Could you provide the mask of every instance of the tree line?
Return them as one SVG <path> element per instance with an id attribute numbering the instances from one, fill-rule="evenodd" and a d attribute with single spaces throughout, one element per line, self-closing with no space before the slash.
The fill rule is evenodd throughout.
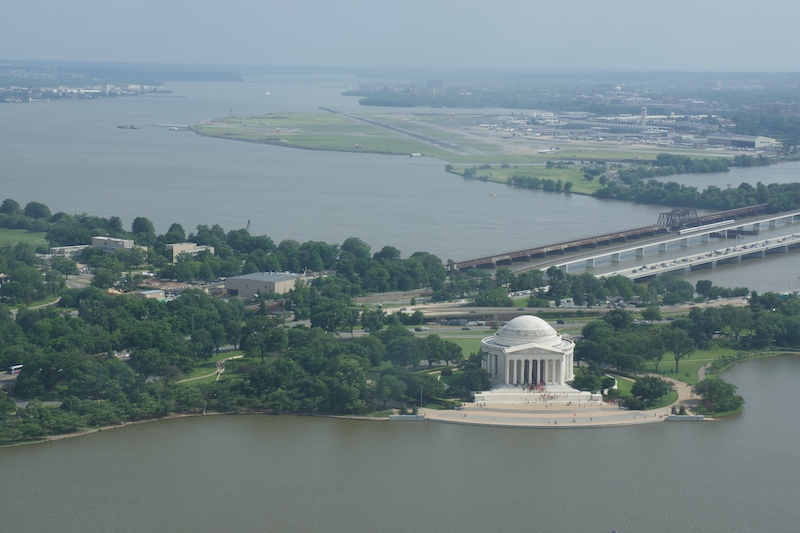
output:
<path id="1" fill-rule="evenodd" d="M 418 339 L 406 326 L 421 323 L 422 313 L 390 313 L 354 306 L 352 295 L 394 286 L 444 286 L 445 273 L 440 259 L 423 251 L 404 261 L 396 249 L 388 246 L 373 254 L 360 239 L 348 239 L 341 247 L 319 243 L 270 245 L 269 237 L 253 237 L 243 231 L 225 232 L 201 225 L 194 236 L 244 265 L 268 254 L 302 261 L 317 253 L 322 267 L 333 266 L 339 269 L 309 285 L 299 283 L 285 296 L 296 319 L 309 319 L 310 326 L 289 326 L 283 318 L 292 314 L 267 315 L 264 297 L 250 310 L 241 299 L 219 299 L 192 288 L 169 302 L 138 298 L 131 294 L 116 295 L 103 289 L 109 284 L 123 290 L 137 290 L 142 277 L 118 272 L 126 261 L 161 261 L 157 252 L 131 259 L 124 250 L 108 254 L 87 248 L 85 259 L 92 264 L 93 284 L 80 290 L 67 288 L 64 277 L 76 274 L 74 261 L 55 261 L 49 266 L 40 261 L 29 243 L 0 246 L 0 271 L 10 274 L 0 293 L 0 368 L 23 364 L 14 389 L 14 397 L 32 400 L 25 409 L 17 409 L 10 397 L 0 394 L 0 441 L 25 440 L 107 424 L 207 410 L 364 414 L 390 401 L 411 402 L 422 394 L 425 401 L 444 401 L 444 383 L 419 366 L 426 361 L 426 369 L 443 363 L 452 368 L 464 368 L 452 375 L 450 396 L 489 387 L 478 356 L 465 360 L 458 345 L 432 334 Z M 209 385 L 178 382 L 198 367 L 232 349 L 242 351 L 246 358 L 227 363 L 230 378 Z M 130 232 L 116 231 L 117 236 L 133 235 L 138 242 L 150 242 L 156 250 L 161 243 L 189 238 L 173 225 L 166 235 L 156 235 L 147 220 L 137 217 Z M 92 234 L 115 225 L 85 215 L 42 218 L 55 235 L 64 219 L 77 228 L 90 221 Z M 48 296 L 61 298 L 57 305 L 32 310 L 22 305 L 14 314 L 8 304 L 25 304 Z M 372 334 L 353 338 L 339 336 L 359 324 L 367 325 Z M 198 259 L 182 256 L 177 264 L 206 261 L 219 255 L 201 254 Z M 45 401 L 60 401 L 60 408 L 45 407 Z M 162 273 L 170 273 L 171 264 L 163 263 Z"/>
<path id="2" fill-rule="evenodd" d="M 211 280 L 262 271 L 333 271 L 352 296 L 366 292 L 384 292 L 425 287 L 441 288 L 446 275 L 441 259 L 426 252 L 418 252 L 403 259 L 399 250 L 389 245 L 374 253 L 368 244 L 355 237 L 348 238 L 340 245 L 314 241 L 302 243 L 289 239 L 276 244 L 267 236 L 252 236 L 244 229 L 226 231 L 219 225 L 198 225 L 195 232 L 187 233 L 179 223 L 172 223 L 165 234 L 157 234 L 153 223 L 145 217 L 135 217 L 129 230 L 124 229 L 120 217 L 104 218 L 85 214 L 71 215 L 61 212 L 52 215 L 47 205 L 32 201 L 23 208 L 13 199 L 5 199 L 0 206 L 0 227 L 45 232 L 50 246 L 88 245 L 96 235 L 133 240 L 136 245 L 148 248 L 146 252 L 139 248 L 119 251 L 111 256 L 96 248 L 83 251 L 83 260 L 95 270 L 96 287 L 107 288 L 115 284 L 124 271 L 151 265 L 161 277 L 180 281 Z M 183 253 L 174 264 L 167 244 L 188 242 L 214 247 L 215 253 L 206 252 L 193 256 Z M 73 273 L 68 263 L 59 266 Z M 47 253 L 45 248 L 33 251 Z"/>

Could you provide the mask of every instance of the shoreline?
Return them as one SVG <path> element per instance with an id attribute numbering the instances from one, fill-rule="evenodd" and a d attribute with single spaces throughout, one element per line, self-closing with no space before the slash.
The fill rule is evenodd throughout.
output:
<path id="1" fill-rule="evenodd" d="M 49 435 L 37 440 L 24 441 L 4 444 L 0 444 L 0 448 L 34 445 L 84 436 L 105 431 L 109 431 L 147 423 L 197 417 L 215 416 L 258 415 L 281 416 L 298 416 L 341 419 L 348 420 L 371 421 L 389 421 L 389 417 L 377 417 L 342 415 L 332 415 L 309 413 L 282 413 L 278 414 L 266 411 L 251 411 L 231 412 L 209 411 L 204 413 L 175 413 L 160 417 L 120 423 L 55 435 Z"/>
<path id="2" fill-rule="evenodd" d="M 549 407 L 532 409 L 527 406 L 514 405 L 487 407 L 477 407 L 472 404 L 465 404 L 461 410 L 436 410 L 423 407 L 420 411 L 425 417 L 424 421 L 484 427 L 525 428 L 559 428 L 616 427 L 647 424 L 666 421 L 671 412 L 671 407 L 682 403 L 691 413 L 691 407 L 696 406 L 698 398 L 687 383 L 670 378 L 665 378 L 672 382 L 679 394 L 678 399 L 671 404 L 651 411 L 626 410 L 606 405 L 581 407 L 553 405 L 553 410 Z M 175 413 L 162 417 L 126 422 L 62 434 L 46 436 L 38 440 L 1 444 L 0 448 L 33 445 L 83 436 L 156 421 L 219 415 L 243 415 L 302 416 L 363 421 L 389 421 L 389 417 L 375 417 L 351 415 L 337 415 L 306 413 L 272 413 L 264 411 L 225 412 L 213 411 L 204 413 Z M 792 352 L 768 352 L 734 362 L 763 359 L 783 355 L 798 355 Z M 705 417 L 704 421 L 714 421 L 720 418 Z M 722 370 L 720 374 L 732 367 L 732 365 Z"/>

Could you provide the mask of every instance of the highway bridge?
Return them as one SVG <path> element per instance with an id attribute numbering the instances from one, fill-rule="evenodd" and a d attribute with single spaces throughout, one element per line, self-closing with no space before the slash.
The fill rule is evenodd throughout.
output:
<path id="1" fill-rule="evenodd" d="M 734 248 L 740 251 L 743 246 L 738 245 L 738 237 L 757 235 L 762 228 L 776 228 L 780 225 L 792 226 L 800 215 L 800 211 L 791 211 L 752 219 L 739 222 L 730 220 L 724 223 L 714 223 L 664 234 L 632 245 L 628 243 L 600 250 L 595 249 L 545 262 L 541 262 L 526 268 L 514 269 L 518 272 L 535 268 L 542 270 L 555 266 L 567 272 L 576 267 L 594 268 L 597 260 L 609 259 L 612 264 L 621 262 L 622 257 L 634 257 L 643 261 L 648 254 L 666 252 L 677 247 L 686 249 L 690 247 L 690 240 L 696 243 L 709 243 L 714 236 L 725 239 L 736 238 L 736 244 L 732 246 L 727 245 L 722 248 L 732 254 Z M 746 256 L 751 256 L 750 252 L 742 252 Z M 780 236 L 770 239 L 775 239 L 788 236 Z M 773 242 L 769 249 L 775 247 Z M 637 278 L 642 276 L 631 276 Z"/>
<path id="2" fill-rule="evenodd" d="M 725 211 L 699 217 L 661 216 L 658 223 L 654 225 L 601 235 L 540 246 L 526 249 L 452 263 L 448 265 L 450 269 L 465 270 L 477 267 L 494 268 L 499 264 L 510 264 L 516 261 L 530 261 L 535 258 L 543 258 L 551 254 L 564 254 L 568 252 L 575 252 L 585 248 L 595 248 L 599 245 L 608 245 L 615 242 L 624 242 L 630 239 L 640 239 L 644 237 L 651 237 L 663 234 L 668 235 L 671 230 L 689 224 L 697 226 L 731 220 L 738 220 L 763 214 L 766 206 L 760 203 L 759 205 Z"/>
<path id="3" fill-rule="evenodd" d="M 713 268 L 719 265 L 740 263 L 744 259 L 763 258 L 770 254 L 781 253 L 787 253 L 793 250 L 800 249 L 800 232 L 744 244 L 725 247 L 710 251 L 643 265 L 637 268 L 621 270 L 604 274 L 603 276 L 623 275 L 634 280 L 647 280 L 663 273 L 686 273 L 694 270 Z"/>

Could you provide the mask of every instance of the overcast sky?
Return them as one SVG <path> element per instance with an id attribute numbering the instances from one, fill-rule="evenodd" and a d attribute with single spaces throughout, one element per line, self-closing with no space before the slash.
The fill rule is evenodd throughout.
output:
<path id="1" fill-rule="evenodd" d="M 0 13 L 0 57 L 7 59 L 323 66 L 493 68 L 514 69 L 532 68 L 720 71 L 800 71 L 799 35 L 800 0 L 785 0 L 313 0 L 40 0 L 5 2 Z"/>

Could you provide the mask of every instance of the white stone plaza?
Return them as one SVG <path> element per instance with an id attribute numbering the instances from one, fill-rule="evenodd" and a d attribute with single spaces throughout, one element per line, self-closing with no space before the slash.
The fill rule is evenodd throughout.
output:
<path id="1" fill-rule="evenodd" d="M 490 404 L 543 404 L 550 403 L 571 404 L 602 403 L 602 396 L 585 391 L 578 391 L 567 384 L 574 379 L 574 342 L 564 338 L 544 320 L 534 316 L 524 315 L 512 319 L 494 335 L 481 340 L 481 347 L 485 355 L 482 366 L 489 374 L 493 389 L 476 393 L 475 402 L 480 405 Z"/>

